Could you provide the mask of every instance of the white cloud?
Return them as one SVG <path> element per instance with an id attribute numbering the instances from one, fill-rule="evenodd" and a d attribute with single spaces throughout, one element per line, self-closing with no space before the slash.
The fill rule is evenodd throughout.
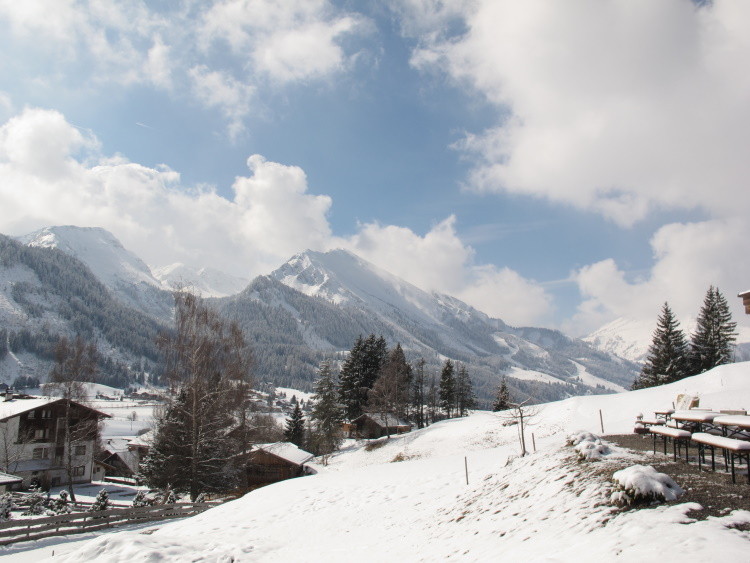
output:
<path id="1" fill-rule="evenodd" d="M 215 4 L 205 13 L 202 31 L 204 49 L 217 43 L 226 43 L 236 55 L 247 56 L 252 62 L 253 70 L 267 75 L 275 81 L 283 83 L 321 77 L 340 70 L 345 62 L 346 56 L 339 40 L 364 28 L 364 19 L 356 15 L 335 15 L 332 5 L 326 0 L 291 0 L 281 3 L 268 0 L 227 0 Z"/>
<path id="2" fill-rule="evenodd" d="M 209 107 L 218 107 L 228 122 L 228 130 L 230 138 L 234 140 L 245 130 L 244 119 L 249 114 L 252 100 L 255 90 L 253 86 L 234 79 L 231 75 L 220 71 L 211 71 L 204 64 L 190 69 L 189 73 L 195 95 L 199 100 Z"/>
<path id="3" fill-rule="evenodd" d="M 744 258 L 750 238 L 750 226 L 742 219 L 731 218 L 688 224 L 671 224 L 658 229 L 651 242 L 656 262 L 648 278 L 631 280 L 611 258 L 585 267 L 574 274 L 584 299 L 567 329 L 577 334 L 585 334 L 618 317 L 625 317 L 647 320 L 655 320 L 662 303 L 668 301 L 678 317 L 684 319 L 696 317 L 706 291 L 710 285 L 718 286 L 729 302 L 735 320 L 746 323 L 741 301 L 734 295 L 750 286 L 750 264 Z"/>
<path id="4" fill-rule="evenodd" d="M 397 9 L 407 13 L 403 31 L 419 39 L 411 57 L 413 66 L 429 72 L 443 72 L 499 109 L 500 118 L 483 131 L 470 132 L 455 146 L 474 161 L 465 187 L 479 191 L 525 194 L 600 214 L 623 226 L 632 226 L 653 210 L 698 209 L 711 219 L 701 223 L 665 225 L 652 236 L 653 268 L 640 279 L 634 279 L 611 258 L 583 267 L 573 274 L 583 298 L 575 317 L 565 323 L 568 330 L 582 335 L 619 316 L 654 319 L 666 299 L 681 317 L 695 316 L 709 284 L 718 285 L 726 294 L 740 322 L 747 322 L 733 293 L 750 285 L 750 268 L 744 257 L 750 232 L 744 217 L 750 204 L 750 161 L 747 157 L 747 132 L 750 128 L 750 76 L 745 69 L 750 53 L 750 3 L 737 0 L 717 0 L 699 5 L 688 0 L 573 0 L 569 2 L 494 0 L 458 1 L 406 0 Z"/>
<path id="5" fill-rule="evenodd" d="M 358 233 L 347 239 L 344 245 L 354 252 L 386 270 L 397 275 L 423 289 L 441 292 L 457 297 L 480 310 L 514 325 L 550 324 L 552 309 L 552 300 L 542 287 L 532 280 L 525 279 L 513 270 L 475 263 L 473 249 L 461 241 L 455 230 L 456 217 L 452 216 L 436 225 L 422 237 L 407 228 L 390 225 L 384 226 L 374 223 L 362 225 Z"/>
<path id="6" fill-rule="evenodd" d="M 746 133 L 750 126 L 750 77 L 745 69 L 750 52 L 750 3 L 734 0 L 716 0 L 699 8 L 688 0 L 667 0 L 657 3 L 641 0 L 575 0 L 571 2 L 478 0 L 459 6 L 466 32 L 449 38 L 440 32 L 447 26 L 422 31 L 412 62 L 422 68 L 441 68 L 509 112 L 502 122 L 467 137 L 461 147 L 476 158 L 476 168 L 466 184 L 473 189 L 527 194 L 592 210 L 627 226 L 640 219 L 652 208 L 701 208 L 718 216 L 730 216 L 750 205 L 750 191 L 744 187 L 750 168 L 746 152 Z M 432 6 L 434 15 L 446 10 L 442 2 L 419 2 L 419 14 Z"/>
<path id="7" fill-rule="evenodd" d="M 343 40 L 364 32 L 366 20 L 358 15 L 342 14 L 327 0 L 216 0 L 210 3 L 181 2 L 153 7 L 145 2 L 119 2 L 115 0 L 92 0 L 66 1 L 34 0 L 19 2 L 0 0 L 0 34 L 8 28 L 15 59 L 29 58 L 20 68 L 26 68 L 34 79 L 40 64 L 55 59 L 54 73 L 45 75 L 52 89 L 60 84 L 71 89 L 112 85 L 148 85 L 176 96 L 190 95 L 205 107 L 218 109 L 226 120 L 229 136 L 235 139 L 244 128 L 249 115 L 249 101 L 268 80 L 278 85 L 326 78 L 343 70 L 355 53 L 343 45 Z"/>
<path id="8" fill-rule="evenodd" d="M 116 157 L 102 157 L 97 140 L 69 124 L 59 112 L 29 108 L 0 127 L 0 233 L 23 234 L 47 225 L 66 224 L 103 227 L 114 233 L 125 245 L 155 267 L 180 262 L 197 267 L 208 266 L 241 276 L 263 275 L 304 249 L 325 250 L 343 246 L 424 289 L 456 295 L 476 307 L 513 324 L 533 324 L 547 319 L 551 302 L 540 286 L 512 271 L 474 263 L 474 251 L 457 237 L 453 215 L 422 236 L 404 227 L 374 224 L 360 225 L 356 233 L 345 238 L 333 236 L 327 217 L 332 205 L 330 196 L 310 194 L 306 176 L 301 168 L 268 161 L 259 155 L 251 155 L 247 161 L 250 175 L 235 179 L 232 199 L 221 197 L 212 187 L 184 188 L 178 173 L 165 166 L 151 168 Z"/>

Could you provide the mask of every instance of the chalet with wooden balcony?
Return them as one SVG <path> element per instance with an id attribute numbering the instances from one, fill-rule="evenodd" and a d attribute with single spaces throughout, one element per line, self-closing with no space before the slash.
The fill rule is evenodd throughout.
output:
<path id="1" fill-rule="evenodd" d="M 35 397 L 8 394 L 0 398 L 0 470 L 22 477 L 24 487 L 36 482 L 44 488 L 67 483 L 66 467 L 70 461 L 75 484 L 92 481 L 97 422 L 108 415 L 80 403 L 61 398 L 49 397 Z M 66 419 L 70 420 L 69 429 L 66 433 Z M 70 440 L 65 438 L 69 431 Z"/>

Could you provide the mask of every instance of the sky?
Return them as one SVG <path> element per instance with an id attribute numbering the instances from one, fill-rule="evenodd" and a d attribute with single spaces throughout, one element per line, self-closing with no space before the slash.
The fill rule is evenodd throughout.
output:
<path id="1" fill-rule="evenodd" d="M 740 324 L 749 325 L 736 294 L 750 288 L 750 264 L 747 259 L 750 153 L 750 4 L 742 0 L 572 0 L 568 2 L 483 0 L 255 0 L 128 2 L 109 0 L 0 0 L 0 233 L 18 236 L 49 225 L 99 226 L 109 230 L 153 268 L 180 262 L 196 267 L 208 266 L 247 278 L 268 273 L 300 251 L 345 248 L 424 289 L 451 294 L 513 325 L 548 326 L 581 336 L 620 316 L 654 320 L 666 300 L 680 319 L 695 318 L 709 284 L 720 287 Z"/>

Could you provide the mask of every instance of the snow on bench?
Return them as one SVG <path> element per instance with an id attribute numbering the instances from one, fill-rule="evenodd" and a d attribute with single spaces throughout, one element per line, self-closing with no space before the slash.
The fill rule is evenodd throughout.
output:
<path id="1" fill-rule="evenodd" d="M 678 451 L 684 443 L 685 447 L 686 461 L 688 456 L 688 445 L 691 434 L 689 431 L 670 427 L 660 426 L 653 426 L 649 428 L 650 433 L 654 435 L 654 454 L 656 454 L 656 438 L 658 434 L 663 438 L 664 452 L 665 456 L 667 453 L 667 442 L 670 438 L 673 443 L 673 448 L 674 458 L 676 461 Z"/>
<path id="2" fill-rule="evenodd" d="M 674 439 L 683 440 L 691 437 L 690 431 L 669 427 L 656 426 L 649 429 L 652 434 L 657 434 Z"/>
<path id="3" fill-rule="evenodd" d="M 712 470 L 715 470 L 715 449 L 719 448 L 725 451 L 725 468 L 727 464 L 727 451 L 729 454 L 728 456 L 731 461 L 731 471 L 733 484 L 736 482 L 735 467 L 735 459 L 744 460 L 748 470 L 748 481 L 750 484 L 750 442 L 722 436 L 718 436 L 706 433 L 694 433 L 691 437 L 692 441 L 696 442 L 699 446 L 698 460 L 700 469 L 704 454 L 705 447 L 709 447 L 711 451 Z"/>

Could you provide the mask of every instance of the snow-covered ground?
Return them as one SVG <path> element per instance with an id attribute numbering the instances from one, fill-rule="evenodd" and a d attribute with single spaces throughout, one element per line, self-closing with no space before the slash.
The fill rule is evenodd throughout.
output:
<path id="1" fill-rule="evenodd" d="M 508 414 L 478 412 L 467 418 L 450 420 L 393 439 L 369 452 L 352 440 L 315 475 L 268 486 L 198 516 L 141 530 L 106 534 L 86 542 L 70 544 L 58 551 L 53 561 L 363 561 L 520 560 L 543 561 L 701 561 L 717 559 L 745 561 L 750 548 L 750 534 L 737 528 L 750 525 L 750 511 L 737 511 L 720 518 L 695 521 L 689 515 L 695 504 L 678 504 L 646 510 L 619 511 L 609 503 L 612 486 L 594 470 L 613 461 L 642 464 L 642 460 L 617 448 L 598 462 L 577 462 L 573 449 L 565 444 L 566 435 L 581 428 L 600 433 L 600 411 L 607 433 L 631 433 L 635 416 L 670 406 L 680 392 L 699 394 L 702 405 L 717 409 L 750 407 L 750 362 L 725 366 L 671 385 L 616 395 L 577 397 L 537 407 L 529 422 L 527 442 L 533 432 L 537 453 L 518 459 L 518 425 L 507 425 Z M 738 484 L 738 495 L 745 485 Z"/>

